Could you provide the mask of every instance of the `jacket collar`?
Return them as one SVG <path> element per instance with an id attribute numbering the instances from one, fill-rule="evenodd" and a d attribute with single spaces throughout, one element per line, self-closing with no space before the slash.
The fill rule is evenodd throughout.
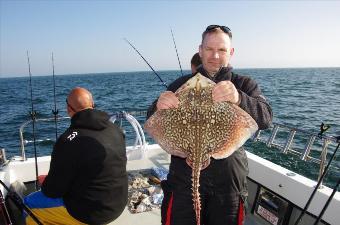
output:
<path id="1" fill-rule="evenodd" d="M 221 67 L 219 71 L 216 73 L 214 77 L 210 76 L 208 72 L 205 70 L 203 66 L 200 66 L 197 70 L 199 73 L 217 83 L 223 80 L 231 80 L 232 76 L 232 69 L 234 69 L 230 66 L 226 67 Z"/>
<path id="2" fill-rule="evenodd" d="M 108 114 L 102 111 L 101 111 L 94 109 L 86 109 L 76 113 L 71 119 L 71 128 L 82 128 L 94 130 L 100 130 L 104 129 L 108 126 L 110 122 L 109 120 L 110 118 Z"/>

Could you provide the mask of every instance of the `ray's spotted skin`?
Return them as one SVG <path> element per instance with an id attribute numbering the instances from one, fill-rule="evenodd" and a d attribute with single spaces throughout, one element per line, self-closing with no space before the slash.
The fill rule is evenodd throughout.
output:
<path id="1" fill-rule="evenodd" d="M 212 97 L 212 89 L 216 83 L 198 73 L 179 88 L 175 93 L 179 100 L 179 107 L 170 109 L 156 111 L 145 123 L 145 129 L 156 142 L 166 151 L 170 154 L 181 157 L 186 159 L 187 164 L 192 168 L 192 185 L 194 208 L 196 215 L 196 220 L 198 225 L 200 224 L 200 210 L 201 208 L 199 190 L 199 185 L 200 171 L 208 166 L 210 162 L 210 157 L 217 159 L 222 159 L 229 156 L 246 142 L 256 131 L 258 127 L 254 119 L 247 113 L 235 104 L 228 102 L 224 102 L 214 103 Z"/>

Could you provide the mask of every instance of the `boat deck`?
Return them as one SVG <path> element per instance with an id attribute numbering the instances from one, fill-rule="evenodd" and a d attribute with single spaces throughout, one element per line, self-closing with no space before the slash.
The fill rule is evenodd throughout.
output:
<path id="1" fill-rule="evenodd" d="M 117 219 L 109 224 L 112 225 L 135 225 L 137 220 L 139 224 L 155 225 L 159 225 L 161 224 L 161 220 L 160 211 L 159 209 L 152 210 L 152 211 L 134 214 L 130 213 L 128 209 L 126 208 L 121 216 Z M 250 214 L 248 214 L 245 220 L 245 221 L 244 225 L 266 225 L 269 223 L 260 223 L 254 215 Z"/>
<path id="2" fill-rule="evenodd" d="M 162 167 L 168 169 L 170 160 L 170 156 L 164 151 L 161 151 L 158 146 L 148 146 L 152 149 L 148 149 L 148 155 L 142 160 L 134 160 L 128 161 L 127 166 L 128 171 L 148 169 L 154 167 Z M 139 224 L 156 225 L 161 225 L 161 216 L 160 209 L 154 209 L 151 211 L 139 213 L 131 213 L 126 206 L 126 208 L 121 216 L 114 221 L 109 224 L 112 225 L 132 225 L 136 223 L 137 220 Z M 259 223 L 254 215 L 248 214 L 246 218 L 245 225 L 259 225 L 262 223 Z M 155 147 L 155 149 L 152 148 Z"/>
<path id="3" fill-rule="evenodd" d="M 291 225 L 295 223 L 297 217 L 314 188 L 316 182 L 301 176 L 272 163 L 253 154 L 247 152 L 250 172 L 248 182 L 249 194 L 248 201 L 250 208 L 244 225 L 254 225 L 287 224 Z M 143 158 L 138 150 L 132 151 L 128 146 L 128 155 L 129 159 L 127 165 L 127 171 L 138 171 L 147 170 L 155 167 L 168 169 L 170 160 L 170 156 L 157 145 L 148 145 L 147 153 Z M 24 182 L 31 185 L 33 190 L 33 181 L 35 180 L 34 165 L 34 160 L 30 158 L 24 161 L 18 160 L 13 160 L 4 168 L 0 172 L 0 179 L 5 181 L 8 185 L 17 180 Z M 271 223 L 260 217 L 257 211 L 260 190 L 268 191 L 270 193 L 276 193 L 273 200 L 275 204 L 275 199 L 281 198 L 282 200 L 278 207 L 282 203 L 289 204 L 288 211 L 284 210 L 282 212 L 286 219 Z M 137 221 L 139 225 L 159 225 L 161 222 L 160 209 L 154 209 L 151 211 L 139 213 L 131 213 L 127 206 L 122 215 L 113 222 L 109 223 L 112 225 L 134 225 Z M 315 219 L 315 215 L 319 215 L 320 211 L 331 193 L 331 189 L 324 187 L 318 191 L 314 200 L 310 206 L 308 211 L 300 225 L 309 225 L 314 223 Z M 331 202 L 329 207 L 323 217 L 324 220 L 318 224 L 338 224 L 340 217 L 339 211 L 340 205 L 340 194 L 338 191 Z M 47 174 L 49 168 L 50 156 L 38 157 L 39 170 L 40 174 Z M 21 218 L 15 224 L 24 224 Z M 277 216 L 272 218 L 278 220 Z M 1 191 L 5 193 L 3 189 Z"/>

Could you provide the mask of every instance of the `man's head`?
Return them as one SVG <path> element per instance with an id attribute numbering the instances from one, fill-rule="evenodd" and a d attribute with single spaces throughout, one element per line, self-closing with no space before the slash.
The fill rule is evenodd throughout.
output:
<path id="1" fill-rule="evenodd" d="M 199 54 L 201 58 L 203 67 L 209 74 L 209 75 L 213 76 L 219 71 L 221 67 L 225 67 L 228 66 L 230 59 L 234 52 L 234 48 L 231 47 L 231 42 L 232 34 L 229 28 L 224 26 L 214 25 L 210 25 L 205 30 L 202 35 L 202 42 L 199 48 Z"/>
<path id="2" fill-rule="evenodd" d="M 192 74 L 195 74 L 197 71 L 197 67 L 201 65 L 202 63 L 201 59 L 198 52 L 194 54 L 191 60 L 191 68 Z"/>
<path id="3" fill-rule="evenodd" d="M 73 117 L 74 114 L 85 109 L 92 109 L 94 108 L 94 104 L 93 100 L 92 95 L 89 91 L 85 89 L 80 87 L 75 87 L 77 88 L 72 89 L 68 96 L 66 100 L 67 104 L 67 111 L 70 117 Z"/>

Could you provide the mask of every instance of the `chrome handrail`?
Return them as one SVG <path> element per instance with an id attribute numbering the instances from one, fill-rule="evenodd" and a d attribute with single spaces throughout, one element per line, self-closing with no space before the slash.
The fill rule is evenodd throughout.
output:
<path id="1" fill-rule="evenodd" d="M 300 129 L 290 126 L 278 123 L 273 123 L 271 127 L 270 126 L 271 131 L 268 138 L 261 137 L 262 132 L 258 131 L 255 134 L 252 139 L 254 142 L 258 141 L 263 143 L 270 147 L 272 146 L 281 150 L 281 152 L 286 154 L 289 153 L 299 156 L 301 160 L 307 161 L 311 161 L 320 164 L 318 179 L 319 180 L 326 164 L 328 148 L 328 144 L 332 143 L 336 144 L 340 141 L 335 137 L 323 134 L 323 135 L 316 134 L 311 132 Z M 296 134 L 297 133 L 301 133 L 305 136 L 310 136 L 302 152 L 295 149 L 291 148 L 291 145 Z M 310 156 L 311 149 L 316 139 L 321 140 L 322 142 L 322 148 L 320 156 L 320 159 Z M 284 145 L 282 145 L 275 143 L 275 139 L 280 129 L 286 129 L 287 134 L 286 141 Z M 338 168 L 337 166 L 334 167 Z"/>
<path id="2" fill-rule="evenodd" d="M 34 120 L 30 119 L 22 124 L 19 129 L 20 142 L 21 158 L 18 159 L 24 161 L 26 160 L 25 149 L 25 144 L 32 142 L 33 141 L 29 141 L 25 140 L 24 141 L 23 132 L 26 126 L 30 124 Z M 111 115 L 109 116 L 111 116 L 115 115 L 119 117 L 119 115 L 124 115 L 124 113 L 127 113 L 134 116 L 145 116 L 147 115 L 147 111 L 132 111 L 128 112 L 120 113 L 115 113 Z M 54 122 L 55 120 L 54 116 L 49 118 L 39 118 L 35 119 L 35 122 Z M 57 117 L 57 120 L 71 119 L 68 116 L 66 117 Z M 50 139 L 45 139 L 43 140 L 36 140 L 36 142 L 40 142 L 48 140 L 52 140 Z"/>
<path id="3" fill-rule="evenodd" d="M 25 144 L 29 142 L 27 140 L 26 143 L 25 143 L 23 135 L 24 128 L 28 125 L 34 121 L 31 119 L 22 124 L 19 129 L 20 143 L 21 156 L 21 160 L 25 161 L 26 160 L 25 149 Z M 49 118 L 41 118 L 35 119 L 35 122 L 48 122 L 53 121 L 56 119 L 53 117 Z M 70 117 L 57 117 L 57 121 L 58 120 L 70 119 Z M 43 140 L 39 140 L 41 141 L 45 141 Z M 39 141 L 38 139 L 37 142 L 39 142 Z"/>
<path id="4" fill-rule="evenodd" d="M 259 141 L 260 142 L 265 143 L 268 147 L 272 146 L 281 150 L 281 152 L 286 154 L 288 153 L 293 154 L 299 156 L 301 160 L 314 162 L 320 164 L 319 174 L 319 178 L 322 173 L 324 165 L 326 164 L 327 152 L 328 152 L 327 148 L 330 143 L 337 143 L 340 141 L 338 139 L 332 136 L 326 135 L 319 135 L 311 132 L 287 125 L 278 123 L 273 123 L 271 127 L 271 133 L 269 134 L 269 138 L 263 138 L 263 133 L 260 129 L 256 132 L 252 139 L 255 142 Z M 292 143 L 297 133 L 302 133 L 304 137 L 309 137 L 309 138 L 302 152 L 295 149 L 291 148 Z M 32 120 L 28 120 L 21 125 L 19 131 L 20 136 L 21 156 L 21 160 L 26 160 L 25 151 L 25 145 L 31 141 L 24 141 L 23 135 L 23 131 L 26 126 L 32 122 Z M 310 152 L 314 143 L 316 139 L 323 141 L 322 149 L 320 159 L 310 156 Z M 284 145 L 282 145 L 275 143 L 275 139 L 280 130 L 287 129 L 288 130 L 288 134 Z M 145 111 L 132 111 L 127 113 L 134 116 L 146 116 L 147 112 Z M 36 118 L 35 122 L 45 122 L 54 121 L 54 117 L 49 118 L 37 119 Z M 70 117 L 58 117 L 57 120 L 70 119 Z M 115 113 L 110 116 L 116 115 L 118 119 L 120 114 Z M 36 140 L 39 141 L 46 141 L 44 140 Z"/>

